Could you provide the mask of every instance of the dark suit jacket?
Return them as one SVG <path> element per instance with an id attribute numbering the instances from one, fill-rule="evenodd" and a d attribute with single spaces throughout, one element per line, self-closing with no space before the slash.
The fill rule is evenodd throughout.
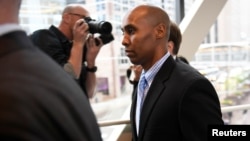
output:
<path id="1" fill-rule="evenodd" d="M 17 31 L 1 36 L 0 37 L 0 63 L 1 67 L 0 72 L 0 140 L 41 141 L 102 141 L 101 135 L 96 118 L 91 108 L 88 98 L 84 95 L 82 90 L 72 78 L 56 63 L 32 44 L 25 32 Z"/>
<path id="2" fill-rule="evenodd" d="M 180 61 L 176 61 L 171 57 L 169 57 L 156 75 L 150 87 L 144 102 L 141 114 L 139 132 L 139 137 L 137 138 L 135 119 L 137 92 L 135 90 L 131 108 L 131 120 L 133 140 L 137 141 L 207 141 L 207 126 L 211 124 L 223 124 L 222 116 L 220 107 L 220 103 L 216 91 L 210 82 L 192 67 Z"/>

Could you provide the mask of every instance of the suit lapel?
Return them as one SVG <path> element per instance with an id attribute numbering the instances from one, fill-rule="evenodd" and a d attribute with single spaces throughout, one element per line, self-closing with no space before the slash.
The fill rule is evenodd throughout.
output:
<path id="1" fill-rule="evenodd" d="M 172 71 L 175 66 L 175 62 L 173 58 L 170 56 L 164 63 L 156 75 L 150 87 L 144 102 L 143 107 L 141 113 L 140 126 L 139 131 L 140 133 L 139 138 L 141 138 L 143 136 L 145 127 L 146 127 L 147 122 L 152 112 L 157 101 L 163 93 L 162 93 L 165 88 L 164 83 L 164 82 L 168 80 Z M 134 107 L 136 106 L 134 105 L 133 105 Z M 134 101 L 133 103 L 135 103 Z"/>
<path id="2" fill-rule="evenodd" d="M 137 94 L 137 86 L 133 92 L 132 102 L 130 114 L 130 121 L 131 125 L 136 125 L 135 118 L 136 112 L 136 108 Z M 133 128 L 132 133 L 133 138 L 136 139 L 137 137 L 136 126 L 130 126 Z"/>

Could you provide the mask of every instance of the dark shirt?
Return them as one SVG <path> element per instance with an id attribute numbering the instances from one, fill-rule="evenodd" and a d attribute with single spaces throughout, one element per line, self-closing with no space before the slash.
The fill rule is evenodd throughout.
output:
<path id="1" fill-rule="evenodd" d="M 72 41 L 68 40 L 64 34 L 57 28 L 55 26 L 51 25 L 49 29 L 41 29 L 34 32 L 30 35 L 30 37 L 34 44 L 40 48 L 40 49 L 46 53 L 51 57 L 58 63 L 63 67 L 68 61 L 69 57 L 70 57 L 70 53 L 72 46 Z M 84 66 L 84 62 L 82 66 L 83 66 L 79 79 L 76 79 L 76 80 L 86 94 L 87 94 L 85 82 L 86 82 L 86 77 L 87 73 L 85 65 Z"/>

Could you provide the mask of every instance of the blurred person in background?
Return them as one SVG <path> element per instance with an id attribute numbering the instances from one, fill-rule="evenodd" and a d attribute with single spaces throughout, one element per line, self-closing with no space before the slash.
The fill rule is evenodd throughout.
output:
<path id="1" fill-rule="evenodd" d="M 183 56 L 179 56 L 178 54 L 182 40 L 182 35 L 180 29 L 176 23 L 172 21 L 171 20 L 170 27 L 170 32 L 167 44 L 168 50 L 175 60 L 179 61 L 183 61 L 184 63 L 189 64 L 188 60 Z"/>

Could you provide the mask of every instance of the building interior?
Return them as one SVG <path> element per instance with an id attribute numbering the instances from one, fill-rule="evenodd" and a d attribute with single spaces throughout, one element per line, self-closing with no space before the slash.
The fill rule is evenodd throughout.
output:
<path id="1" fill-rule="evenodd" d="M 105 45 L 98 56 L 97 61 L 98 71 L 96 72 L 97 76 L 97 84 L 96 95 L 90 101 L 99 123 L 104 141 L 125 141 L 131 139 L 131 132 L 129 119 L 131 99 L 131 95 L 133 87 L 129 82 L 126 76 L 126 70 L 132 65 L 125 53 L 124 48 L 121 43 L 122 35 L 120 27 L 123 14 L 135 5 L 145 3 L 152 3 L 165 9 L 169 14 L 171 19 L 177 23 L 182 33 L 182 41 L 179 54 L 186 57 L 190 64 L 210 80 L 216 89 L 220 99 L 224 120 L 229 124 L 250 124 L 249 104 L 250 98 L 250 69 L 249 65 L 250 59 L 250 31 L 250 18 L 248 14 L 250 10 L 248 7 L 250 1 L 246 0 L 150 0 L 57 0 L 23 0 L 21 11 L 20 22 L 21 26 L 30 34 L 35 30 L 43 28 L 47 28 L 52 24 L 57 25 L 61 19 L 60 15 L 64 6 L 70 3 L 81 3 L 86 5 L 89 9 L 94 9 L 92 14 L 94 19 L 98 21 L 104 20 L 112 23 L 113 28 L 112 32 L 115 36 L 115 40 Z"/>

